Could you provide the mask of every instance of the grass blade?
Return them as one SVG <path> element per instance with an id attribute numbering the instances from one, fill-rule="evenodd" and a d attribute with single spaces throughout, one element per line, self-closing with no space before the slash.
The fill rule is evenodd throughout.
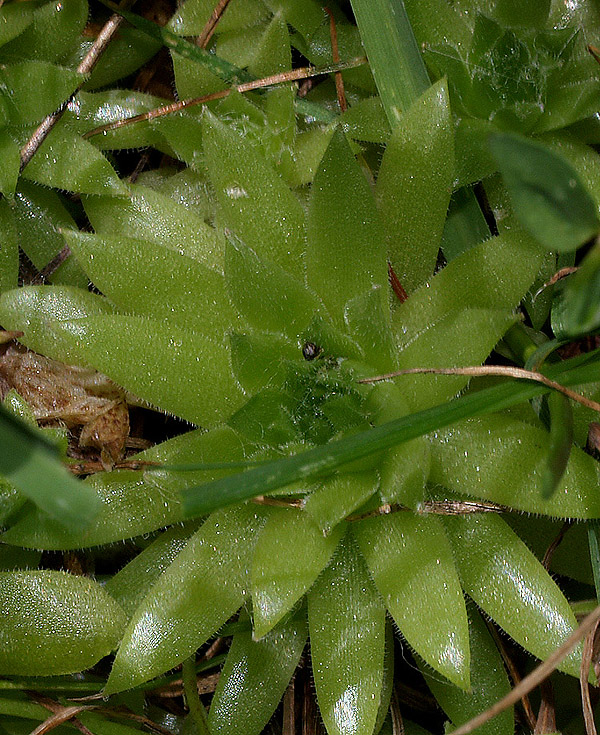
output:
<path id="1" fill-rule="evenodd" d="M 453 401 L 395 420 L 374 428 L 310 450 L 294 456 L 277 460 L 239 474 L 229 476 L 207 484 L 190 488 L 182 493 L 185 517 L 196 517 L 228 505 L 270 492 L 296 481 L 310 479 L 330 473 L 347 463 L 366 457 L 463 419 L 495 412 L 546 393 L 549 389 L 545 385 L 510 380 L 503 384 L 466 395 Z M 590 353 L 548 368 L 544 375 L 565 385 L 577 385 L 598 380 L 600 369 L 600 350 Z"/>
<path id="2" fill-rule="evenodd" d="M 35 431 L 9 412 L 0 405 L 0 473 L 41 509 L 58 522 L 70 529 L 77 530 L 87 526 L 99 510 L 100 500 L 92 488 L 75 479 L 60 462 L 57 456 L 56 449 Z"/>

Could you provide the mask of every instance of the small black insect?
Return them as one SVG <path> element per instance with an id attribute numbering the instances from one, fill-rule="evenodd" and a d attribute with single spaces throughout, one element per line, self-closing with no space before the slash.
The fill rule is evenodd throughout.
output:
<path id="1" fill-rule="evenodd" d="M 308 341 L 302 346 L 302 353 L 305 360 L 311 361 L 318 357 L 322 353 L 322 348 L 312 342 Z"/>

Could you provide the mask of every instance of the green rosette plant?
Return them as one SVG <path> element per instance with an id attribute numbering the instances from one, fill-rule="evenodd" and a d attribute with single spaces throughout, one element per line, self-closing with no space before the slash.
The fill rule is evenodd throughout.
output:
<path id="1" fill-rule="evenodd" d="M 0 138 L 10 164 L 1 178 L 0 224 L 5 236 L 0 323 L 29 348 L 60 362 L 98 369 L 137 402 L 192 423 L 190 430 L 136 455 L 137 468 L 97 472 L 81 483 L 101 509 L 83 529 L 49 516 L 44 498 L 28 501 L 10 474 L 0 488 L 2 641 L 0 676 L 50 677 L 79 672 L 116 650 L 109 677 L 86 682 L 137 707 L 134 693 L 182 663 L 191 723 L 200 733 L 262 733 L 290 682 L 308 640 L 318 704 L 328 735 L 389 733 L 395 639 L 400 635 L 450 721 L 459 725 L 509 691 L 509 680 L 485 617 L 533 656 L 544 660 L 578 625 L 571 605 L 539 557 L 562 521 L 600 518 L 597 462 L 584 451 L 591 408 L 565 405 L 564 396 L 535 384 L 492 384 L 463 375 L 404 374 L 375 384 L 363 380 L 405 369 L 481 366 L 495 349 L 516 364 L 538 367 L 562 340 L 595 330 L 589 297 L 575 314 L 566 295 L 534 297 L 539 286 L 599 229 L 600 185 L 597 155 L 572 126 L 593 114 L 592 92 L 574 107 L 556 93 L 576 71 L 584 90 L 597 90 L 597 76 L 572 28 L 552 10 L 527 13 L 512 3 L 406 3 L 435 81 L 399 111 L 383 88 L 360 2 L 354 5 L 359 28 L 335 8 L 341 58 L 360 57 L 362 33 L 374 73 L 365 65 L 343 72 L 350 108 L 338 115 L 333 80 L 317 86 L 301 104 L 289 83 L 249 97 L 236 93 L 207 106 L 88 136 L 101 123 L 145 112 L 161 102 L 150 95 L 106 87 L 138 67 L 162 44 L 170 47 L 179 97 L 201 96 L 222 89 L 227 73 L 263 77 L 292 68 L 292 46 L 317 66 L 331 63 L 327 18 L 318 2 L 234 2 L 221 21 L 207 62 L 184 38 L 202 33 L 213 4 L 187 0 L 164 30 L 130 14 L 133 57 L 117 46 L 87 80 L 73 73 L 88 6 L 81 0 L 65 0 L 63 16 L 51 4 L 5 3 L 0 13 L 15 19 L 12 35 L 1 25 L 5 119 Z M 40 570 L 33 551 L 84 550 L 98 560 L 129 538 L 139 552 L 101 585 L 58 571 Z M 223 630 L 234 635 L 207 718 L 191 697 L 196 651 Z M 152 146 L 179 162 L 177 169 L 157 168 L 128 183 L 100 151 Z M 594 351 L 548 367 L 552 379 L 598 394 L 598 354 Z M 19 148 L 40 119 L 85 82 L 43 146 L 19 177 Z M 40 269 L 66 245 L 70 256 L 45 285 L 16 285 L 18 245 Z M 555 558 L 553 570 L 589 586 L 592 568 L 569 553 L 586 535 L 582 524 Z M 483 178 L 495 220 L 493 236 L 475 209 L 469 185 Z M 510 708 L 482 728 L 489 733 L 513 733 L 515 716 Z M 540 77 L 515 80 L 512 65 L 526 55 Z M 580 677 L 580 647 L 560 662 L 561 672 Z M 23 702 L 1 694 L 9 732 Z M 63 24 L 61 52 L 43 42 L 52 24 Z M 486 63 L 511 80 L 500 90 L 488 72 L 466 76 Z M 557 236 L 539 212 L 559 201 Z M 101 710 L 80 716 L 86 727 L 105 726 Z M 436 18 L 451 17 L 441 49 Z M 38 100 L 24 93 L 33 79 L 44 86 Z M 550 314 L 556 325 L 553 343 L 541 329 Z M 466 130 L 479 134 L 465 163 Z M 81 202 L 67 206 L 59 189 L 78 193 Z"/>

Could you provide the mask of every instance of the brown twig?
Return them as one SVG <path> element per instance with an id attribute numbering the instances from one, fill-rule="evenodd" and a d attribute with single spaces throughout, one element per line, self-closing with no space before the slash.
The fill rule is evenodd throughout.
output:
<path id="1" fill-rule="evenodd" d="M 78 720 L 76 719 L 76 715 L 85 710 L 95 709 L 96 705 L 77 705 L 65 707 L 52 699 L 33 691 L 26 692 L 33 700 L 46 709 L 50 711 L 52 715 L 34 729 L 29 735 L 43 735 L 58 726 L 71 720 L 73 726 L 79 730 L 83 735 L 93 735 L 93 733 Z"/>
<path id="2" fill-rule="evenodd" d="M 582 703 L 582 707 L 586 731 L 587 735 L 596 735 L 597 731 L 595 725 L 593 708 L 591 702 L 588 678 L 588 674 L 593 657 L 595 635 L 600 621 L 597 621 L 595 626 L 591 629 L 585 639 L 582 656 L 580 671 L 580 683 Z"/>
<path id="3" fill-rule="evenodd" d="M 553 285 L 564 278 L 574 273 L 578 270 L 578 267 L 564 267 L 558 271 L 536 291 L 533 298 L 535 299 L 548 287 Z"/>
<path id="4" fill-rule="evenodd" d="M 304 67 L 298 69 L 280 73 L 257 80 L 250 81 L 236 86 L 207 95 L 180 101 L 154 109 L 138 115 L 111 122 L 87 132 L 83 135 L 85 139 L 114 130 L 139 122 L 148 121 L 184 110 L 190 107 L 201 105 L 216 100 L 225 98 L 234 92 L 244 93 L 250 91 L 267 87 L 336 72 L 337 68 L 333 67 L 322 68 L 310 67 Z M 366 62 L 366 57 L 361 57 L 343 64 L 343 68 L 353 68 Z"/>
<path id="5" fill-rule="evenodd" d="M 557 667 L 560 663 L 590 631 L 594 630 L 600 620 L 600 604 L 586 617 L 582 623 L 567 639 L 563 644 L 559 647 L 544 661 L 538 666 L 504 697 L 495 703 L 491 707 L 470 720 L 453 731 L 453 735 L 467 735 L 499 714 L 516 703 L 525 695 L 541 684 Z"/>
<path id="6" fill-rule="evenodd" d="M 282 728 L 282 735 L 296 735 L 295 700 L 295 680 L 293 677 L 285 692 L 283 699 Z"/>
<path id="7" fill-rule="evenodd" d="M 330 22 L 330 35 L 332 51 L 332 56 L 334 64 L 338 64 L 340 60 L 336 22 L 333 12 L 327 7 L 323 8 L 329 16 Z M 345 92 L 344 84 L 341 71 L 336 71 L 334 75 L 337 97 L 339 106 L 342 113 L 346 111 L 348 107 Z"/>
<path id="8" fill-rule="evenodd" d="M 489 365 L 485 366 L 475 366 L 451 368 L 413 368 L 396 371 L 371 378 L 360 379 L 358 383 L 372 383 L 386 380 L 403 375 L 414 374 L 454 375 L 473 376 L 484 376 L 488 375 L 530 380 L 540 383 L 561 393 L 571 399 L 595 411 L 600 412 L 600 404 L 580 394 L 575 392 L 537 372 L 513 366 L 498 366 Z"/>
<path id="9" fill-rule="evenodd" d="M 547 571 L 548 571 L 554 554 L 559 545 L 561 544 L 567 531 L 574 525 L 572 520 L 565 521 L 557 535 L 548 547 L 542 560 L 542 564 Z"/>
<path id="10" fill-rule="evenodd" d="M 63 102 L 59 108 L 44 119 L 21 150 L 20 155 L 21 159 L 20 172 L 26 167 L 49 134 L 66 110 L 70 102 L 80 90 L 83 81 L 68 99 Z M 123 21 L 123 17 L 115 13 L 108 20 L 99 33 L 92 46 L 77 68 L 79 74 L 89 74 L 94 68 Z M 130 0 L 123 0 L 119 7 L 121 8 L 130 5 Z"/>
<path id="11" fill-rule="evenodd" d="M 390 261 L 388 261 L 388 275 L 391 287 L 401 304 L 408 299 L 408 295 L 402 285 L 397 275 L 394 270 L 392 265 Z"/>
<path id="12" fill-rule="evenodd" d="M 196 45 L 204 49 L 206 48 L 215 30 L 217 25 L 229 3 L 231 0 L 219 0 L 219 1 L 213 10 L 210 17 L 196 41 Z"/>

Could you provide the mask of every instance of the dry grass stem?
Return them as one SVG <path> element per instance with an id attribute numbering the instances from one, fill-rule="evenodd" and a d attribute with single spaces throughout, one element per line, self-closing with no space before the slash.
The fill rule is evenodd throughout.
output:
<path id="1" fill-rule="evenodd" d="M 215 30 L 217 25 L 229 3 L 231 0 L 219 0 L 219 1 L 213 10 L 209 19 L 196 41 L 197 46 L 204 49 L 206 48 Z"/>
<path id="2" fill-rule="evenodd" d="M 225 98 L 233 92 L 245 93 L 251 91 L 281 84 L 288 83 L 335 72 L 340 68 L 345 69 L 354 68 L 366 63 L 366 57 L 360 57 L 338 66 L 324 68 L 310 67 L 304 67 L 286 72 L 283 72 L 260 79 L 248 82 L 204 96 L 175 102 L 138 115 L 112 122 L 89 131 L 83 135 L 85 139 L 130 125 L 139 122 L 148 121 L 171 114 L 182 111 L 187 108 L 205 104 L 211 101 Z"/>
<path id="3" fill-rule="evenodd" d="M 474 366 L 451 368 L 413 368 L 396 371 L 371 378 L 360 379 L 358 383 L 372 383 L 390 379 L 403 375 L 414 374 L 457 375 L 480 377 L 481 376 L 496 376 L 535 381 L 559 392 L 571 399 L 595 411 L 600 413 L 600 403 L 599 403 L 571 390 L 540 373 L 513 366 L 500 366 L 488 365 L 486 366 Z"/>
<path id="4" fill-rule="evenodd" d="M 330 21 L 330 35 L 332 51 L 332 56 L 334 64 L 339 64 L 340 59 L 338 43 L 337 30 L 334 14 L 328 7 L 324 7 L 325 11 L 328 13 Z M 348 107 L 345 94 L 344 84 L 341 71 L 336 71 L 334 75 L 337 97 L 339 106 L 342 113 L 346 111 Z"/>
<path id="5" fill-rule="evenodd" d="M 587 635 L 585 639 L 582 656 L 580 672 L 580 681 L 582 704 L 585 726 L 587 735 L 597 735 L 597 732 L 594 719 L 594 714 L 590 696 L 590 690 L 588 680 L 588 674 L 593 657 L 595 635 L 598 628 L 598 621 L 593 628 Z"/>
<path id="6" fill-rule="evenodd" d="M 488 722 L 503 711 L 515 704 L 525 695 L 541 684 L 571 652 L 582 639 L 595 629 L 600 619 L 600 604 L 585 618 L 580 626 L 569 636 L 565 642 L 527 676 L 504 697 L 495 703 L 488 709 L 454 730 L 452 735 L 467 735 L 482 725 Z"/>

